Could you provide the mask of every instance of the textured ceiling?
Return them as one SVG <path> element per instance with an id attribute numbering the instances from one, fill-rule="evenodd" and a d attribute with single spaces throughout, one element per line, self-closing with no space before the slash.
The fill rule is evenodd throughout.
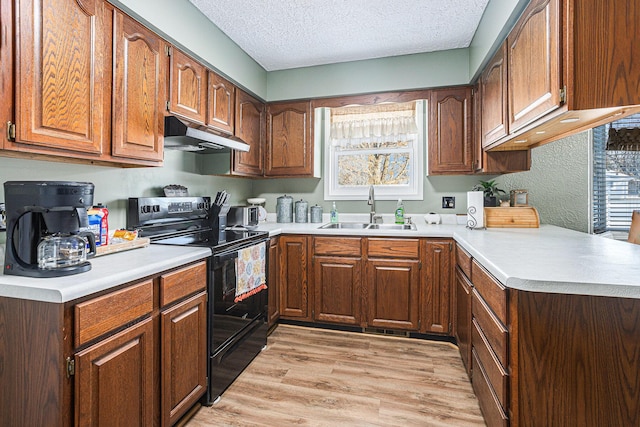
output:
<path id="1" fill-rule="evenodd" d="M 489 0 L 266 0 L 260 1 L 238 0 L 189 0 L 219 28 L 264 68 L 269 71 L 392 56 L 468 47 Z"/>

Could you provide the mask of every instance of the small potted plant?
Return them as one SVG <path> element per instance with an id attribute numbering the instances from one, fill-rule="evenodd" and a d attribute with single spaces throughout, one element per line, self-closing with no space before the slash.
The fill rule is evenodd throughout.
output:
<path id="1" fill-rule="evenodd" d="M 497 187 L 495 180 L 485 181 L 481 181 L 473 187 L 473 191 L 483 191 L 484 197 L 484 207 L 496 207 L 497 203 L 498 195 L 507 193 L 505 191 Z"/>

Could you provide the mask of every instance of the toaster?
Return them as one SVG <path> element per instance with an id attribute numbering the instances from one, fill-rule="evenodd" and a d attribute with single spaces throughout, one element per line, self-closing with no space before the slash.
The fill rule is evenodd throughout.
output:
<path id="1" fill-rule="evenodd" d="M 227 227 L 237 226 L 241 226 L 247 228 L 254 228 L 258 226 L 259 214 L 259 206 L 231 206 L 227 215 Z"/>

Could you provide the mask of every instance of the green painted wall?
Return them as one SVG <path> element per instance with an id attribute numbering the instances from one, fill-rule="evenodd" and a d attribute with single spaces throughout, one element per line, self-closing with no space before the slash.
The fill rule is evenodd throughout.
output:
<path id="1" fill-rule="evenodd" d="M 490 57 L 497 49 L 515 23 L 523 10 L 529 2 L 529 0 L 490 0 L 470 45 L 469 50 L 469 73 L 471 81 L 475 80 Z"/>
<path id="2" fill-rule="evenodd" d="M 17 159 L 0 157 L 1 182 L 16 180 L 82 181 L 95 183 L 94 203 L 105 203 L 109 209 L 109 225 L 110 229 L 126 227 L 127 197 L 146 197 L 162 195 L 164 185 L 179 184 L 188 187 L 190 194 L 198 196 L 205 195 L 214 195 L 218 190 L 227 189 L 232 195 L 231 203 L 236 204 L 245 203 L 252 193 L 250 180 L 234 178 L 205 176 L 199 174 L 196 162 L 198 154 L 175 151 L 165 151 L 164 167 L 134 168 L 120 168 Z M 0 201 L 4 201 L 4 187 L 0 185 Z M 5 233 L 0 233 L 0 242 L 4 242 Z"/>
<path id="3" fill-rule="evenodd" d="M 505 175 L 496 178 L 500 188 L 509 191 L 513 189 L 527 189 L 529 194 L 529 204 L 537 208 L 541 223 L 551 224 L 584 232 L 589 232 L 590 228 L 591 173 L 592 149 L 590 131 L 586 131 L 536 148 L 531 151 L 532 159 L 532 165 L 530 171 Z"/>
<path id="4" fill-rule="evenodd" d="M 469 80 L 468 48 L 447 51 L 383 58 L 269 72 L 267 77 L 268 101 L 334 96 L 352 94 L 378 92 L 467 84 Z"/>

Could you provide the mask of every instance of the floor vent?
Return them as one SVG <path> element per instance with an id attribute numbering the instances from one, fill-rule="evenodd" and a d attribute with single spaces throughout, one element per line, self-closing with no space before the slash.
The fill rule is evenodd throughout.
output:
<path id="1" fill-rule="evenodd" d="M 409 332 L 407 331 L 403 331 L 390 329 L 378 328 L 363 328 L 363 332 L 366 333 L 382 335 L 398 336 L 405 337 L 409 337 Z"/>

